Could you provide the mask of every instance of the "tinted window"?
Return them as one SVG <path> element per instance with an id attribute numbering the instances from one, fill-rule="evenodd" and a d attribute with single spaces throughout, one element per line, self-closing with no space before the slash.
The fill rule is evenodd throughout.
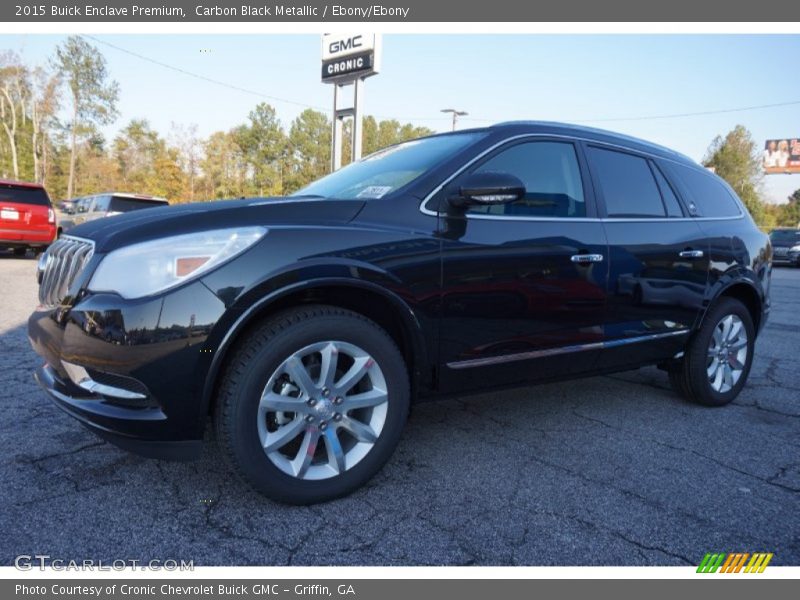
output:
<path id="1" fill-rule="evenodd" d="M 696 207 L 698 215 L 704 217 L 724 217 L 739 216 L 741 212 L 738 205 L 725 185 L 714 176 L 708 172 L 679 165 L 675 165 L 671 168 L 677 175 L 687 188 Z"/>
<path id="2" fill-rule="evenodd" d="M 524 198 L 513 203 L 494 206 L 477 206 L 470 209 L 470 213 L 528 216 L 555 217 L 582 217 L 586 215 L 585 200 L 578 162 L 574 147 L 571 143 L 557 142 L 528 142 L 515 145 L 502 151 L 479 166 L 474 172 L 501 172 L 516 175 L 525 185 L 526 193 Z"/>
<path id="3" fill-rule="evenodd" d="M 108 210 L 112 212 L 129 212 L 131 211 L 168 205 L 168 203 L 163 201 L 113 196 Z"/>
<path id="4" fill-rule="evenodd" d="M 657 166 L 653 165 L 653 171 L 659 186 L 663 200 L 667 210 L 667 215 L 670 217 L 682 217 L 683 215 L 682 209 L 673 189 L 660 170 Z"/>
<path id="5" fill-rule="evenodd" d="M 800 243 L 800 230 L 772 230 L 769 235 L 770 239 L 773 243 L 784 244 L 796 244 Z"/>
<path id="6" fill-rule="evenodd" d="M 17 187 L 12 185 L 0 184 L 0 201 L 46 206 L 50 207 L 50 202 L 48 197 L 44 190 L 40 188 Z"/>
<path id="7" fill-rule="evenodd" d="M 608 217 L 664 217 L 666 214 L 659 190 L 647 160 L 630 154 L 593 147 L 588 147 L 589 159 L 592 162 L 605 203 Z"/>
<path id="8" fill-rule="evenodd" d="M 485 134 L 469 133 L 454 134 L 424 138 L 399 144 L 379 151 L 357 162 L 351 164 L 313 183 L 293 194 L 295 196 L 317 196 L 326 198 L 370 200 L 382 197 L 409 183 L 481 138 Z"/>

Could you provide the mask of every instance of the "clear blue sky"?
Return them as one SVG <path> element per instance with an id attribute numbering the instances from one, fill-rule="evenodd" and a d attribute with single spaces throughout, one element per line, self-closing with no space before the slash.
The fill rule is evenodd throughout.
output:
<path id="1" fill-rule="evenodd" d="M 583 123 L 635 135 L 674 148 L 699 161 L 713 137 L 728 131 L 741 122 L 759 140 L 800 136 L 800 105 L 743 112 L 682 118 L 603 122 L 599 120 L 715 110 L 800 100 L 800 79 L 796 65 L 800 52 L 800 36 L 655 35 L 384 35 L 383 72 L 366 83 L 365 112 L 446 131 L 451 124 L 439 109 L 453 107 L 471 113 L 460 122 L 465 127 L 515 119 L 541 119 Z M 332 87 L 320 83 L 320 40 L 318 35 L 134 35 L 95 36 L 100 40 L 156 60 L 239 87 L 326 110 L 332 105 Z M 286 126 L 304 107 L 226 88 L 163 68 L 111 47 L 89 40 L 100 48 L 121 88 L 121 119 L 107 131 L 108 136 L 132 118 L 147 118 L 155 128 L 166 135 L 172 123 L 197 124 L 201 135 L 240 124 L 259 100 L 272 103 Z M 15 50 L 31 63 L 44 63 L 64 36 L 26 34 L 0 36 L 0 50 Z M 766 197 L 779 202 L 800 186 L 800 175 L 774 175 L 765 178 Z"/>

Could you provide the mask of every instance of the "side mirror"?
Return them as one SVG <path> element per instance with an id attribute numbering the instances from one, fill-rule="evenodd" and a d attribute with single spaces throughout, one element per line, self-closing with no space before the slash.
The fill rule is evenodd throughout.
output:
<path id="1" fill-rule="evenodd" d="M 459 189 L 459 195 L 449 199 L 450 203 L 458 208 L 470 205 L 498 205 L 516 201 L 522 199 L 525 195 L 526 191 L 524 183 L 518 178 L 512 174 L 500 172 L 480 172 L 469 175 L 462 183 Z"/>

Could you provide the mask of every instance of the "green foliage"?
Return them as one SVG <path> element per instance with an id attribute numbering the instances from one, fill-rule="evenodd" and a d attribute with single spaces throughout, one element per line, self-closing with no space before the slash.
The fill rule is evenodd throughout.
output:
<path id="1" fill-rule="evenodd" d="M 760 186 L 763 175 L 762 171 L 760 151 L 750 132 L 743 125 L 738 125 L 724 137 L 718 136 L 714 139 L 708 149 L 702 164 L 707 167 L 713 167 L 717 175 L 726 180 L 737 193 L 757 223 L 763 224 L 767 212 L 760 196 Z"/>
<path id="2" fill-rule="evenodd" d="M 800 227 L 800 189 L 793 192 L 788 198 L 786 203 L 778 206 L 777 224 L 781 226 Z"/>

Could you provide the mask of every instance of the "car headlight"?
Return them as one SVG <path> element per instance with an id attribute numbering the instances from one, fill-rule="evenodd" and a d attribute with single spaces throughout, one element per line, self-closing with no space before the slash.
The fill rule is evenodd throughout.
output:
<path id="1" fill-rule="evenodd" d="M 243 252 L 263 237 L 268 231 L 263 227 L 243 227 L 208 231 L 169 237 L 127 246 L 111 252 L 103 258 L 91 279 L 89 289 L 95 292 L 114 292 L 129 300 L 153 294 L 181 284 L 202 274 Z"/>
<path id="2" fill-rule="evenodd" d="M 798 245 L 791 247 L 789 250 L 789 252 L 796 253 L 800 253 L 800 245 Z"/>

